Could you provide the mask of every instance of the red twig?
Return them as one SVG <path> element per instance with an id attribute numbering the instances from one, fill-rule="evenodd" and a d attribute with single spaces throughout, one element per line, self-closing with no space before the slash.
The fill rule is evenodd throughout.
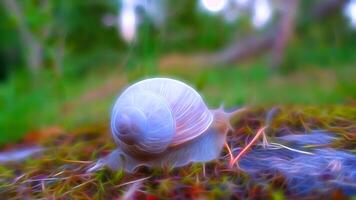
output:
<path id="1" fill-rule="evenodd" d="M 246 147 L 243 148 L 235 158 L 231 160 L 229 165 L 231 166 L 229 167 L 233 167 L 233 166 L 242 156 L 255 142 L 264 132 L 264 131 L 266 128 L 267 127 L 263 127 L 259 129 L 257 133 L 254 137 L 249 143 Z M 229 148 L 228 149 L 229 151 Z"/>
<path id="2" fill-rule="evenodd" d="M 230 159 L 230 161 L 231 163 L 234 158 L 231 150 L 228 144 L 227 143 L 226 141 L 225 143 L 225 147 L 227 148 Z"/>

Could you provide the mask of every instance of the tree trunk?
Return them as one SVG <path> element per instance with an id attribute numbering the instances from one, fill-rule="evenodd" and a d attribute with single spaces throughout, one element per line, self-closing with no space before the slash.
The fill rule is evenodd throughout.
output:
<path id="1" fill-rule="evenodd" d="M 24 53 L 25 53 L 26 64 L 28 68 L 29 68 L 31 72 L 36 73 L 42 68 L 42 45 L 35 37 L 31 32 L 26 22 L 26 20 L 19 5 L 17 4 L 16 0 L 2 0 L 3 5 L 16 20 L 17 26 L 17 28 L 20 34 L 21 39 L 24 44 L 25 48 L 26 48 Z"/>
<path id="2" fill-rule="evenodd" d="M 275 39 L 274 44 L 272 48 L 272 61 L 271 65 L 272 69 L 276 69 L 277 68 L 281 65 L 286 48 L 289 41 L 292 36 L 294 31 L 296 15 L 298 6 L 298 0 L 285 0 L 282 9 L 282 13 L 278 28 Z"/>

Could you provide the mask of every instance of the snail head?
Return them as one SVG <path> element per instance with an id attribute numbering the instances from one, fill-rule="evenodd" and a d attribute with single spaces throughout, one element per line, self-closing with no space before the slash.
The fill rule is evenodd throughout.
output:
<path id="1" fill-rule="evenodd" d="M 213 125 L 216 130 L 220 133 L 226 134 L 230 129 L 230 131 L 234 130 L 234 129 L 231 124 L 231 119 L 243 112 L 246 111 L 246 108 L 243 108 L 237 109 L 231 112 L 225 112 L 223 106 L 221 106 L 217 109 L 211 111 L 214 115 L 214 123 Z"/>

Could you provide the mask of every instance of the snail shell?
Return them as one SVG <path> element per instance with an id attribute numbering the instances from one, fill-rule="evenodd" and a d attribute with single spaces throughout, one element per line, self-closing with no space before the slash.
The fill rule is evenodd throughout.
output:
<path id="1" fill-rule="evenodd" d="M 112 133 L 115 140 L 119 145 L 124 145 L 128 148 L 133 148 L 137 151 L 142 151 L 141 153 L 155 154 L 160 153 L 169 147 L 176 146 L 196 138 L 209 128 L 213 120 L 213 115 L 204 103 L 201 97 L 193 88 L 182 82 L 166 78 L 154 78 L 141 81 L 127 88 L 117 100 L 114 106 L 113 110 L 111 123 Z"/>
<path id="2" fill-rule="evenodd" d="M 230 124 L 231 113 L 224 112 L 223 109 L 213 110 L 209 110 L 205 104 L 202 98 L 193 88 L 182 82 L 167 78 L 154 78 L 141 81 L 127 88 L 119 97 L 115 103 L 112 113 L 111 122 L 112 135 L 119 148 L 109 155 L 105 162 L 110 168 L 114 169 L 123 168 L 127 171 L 132 171 L 137 167 L 141 165 L 154 166 L 182 166 L 192 162 L 206 162 L 217 158 L 221 152 Z"/>

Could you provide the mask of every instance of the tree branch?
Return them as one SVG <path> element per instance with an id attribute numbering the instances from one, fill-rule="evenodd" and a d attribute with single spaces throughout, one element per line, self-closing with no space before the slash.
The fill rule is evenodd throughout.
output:
<path id="1" fill-rule="evenodd" d="M 284 0 L 283 3 L 281 16 L 279 22 L 262 36 L 251 36 L 241 41 L 237 41 L 217 52 L 209 54 L 189 56 L 190 57 L 176 55 L 165 57 L 160 63 L 164 65 L 159 67 L 162 69 L 172 68 L 166 64 L 175 65 L 186 66 L 191 64 L 196 65 L 207 65 L 229 63 L 238 63 L 263 54 L 269 51 L 272 51 L 272 67 L 275 68 L 281 64 L 288 42 L 293 35 L 294 30 L 297 10 L 298 10 L 299 0 Z M 311 20 L 315 21 L 321 18 L 323 18 L 333 13 L 337 10 L 341 8 L 345 0 L 324 0 L 315 4 L 311 9 Z M 173 61 L 168 62 L 169 58 Z M 173 62 L 175 61 L 180 61 L 177 63 Z"/>

